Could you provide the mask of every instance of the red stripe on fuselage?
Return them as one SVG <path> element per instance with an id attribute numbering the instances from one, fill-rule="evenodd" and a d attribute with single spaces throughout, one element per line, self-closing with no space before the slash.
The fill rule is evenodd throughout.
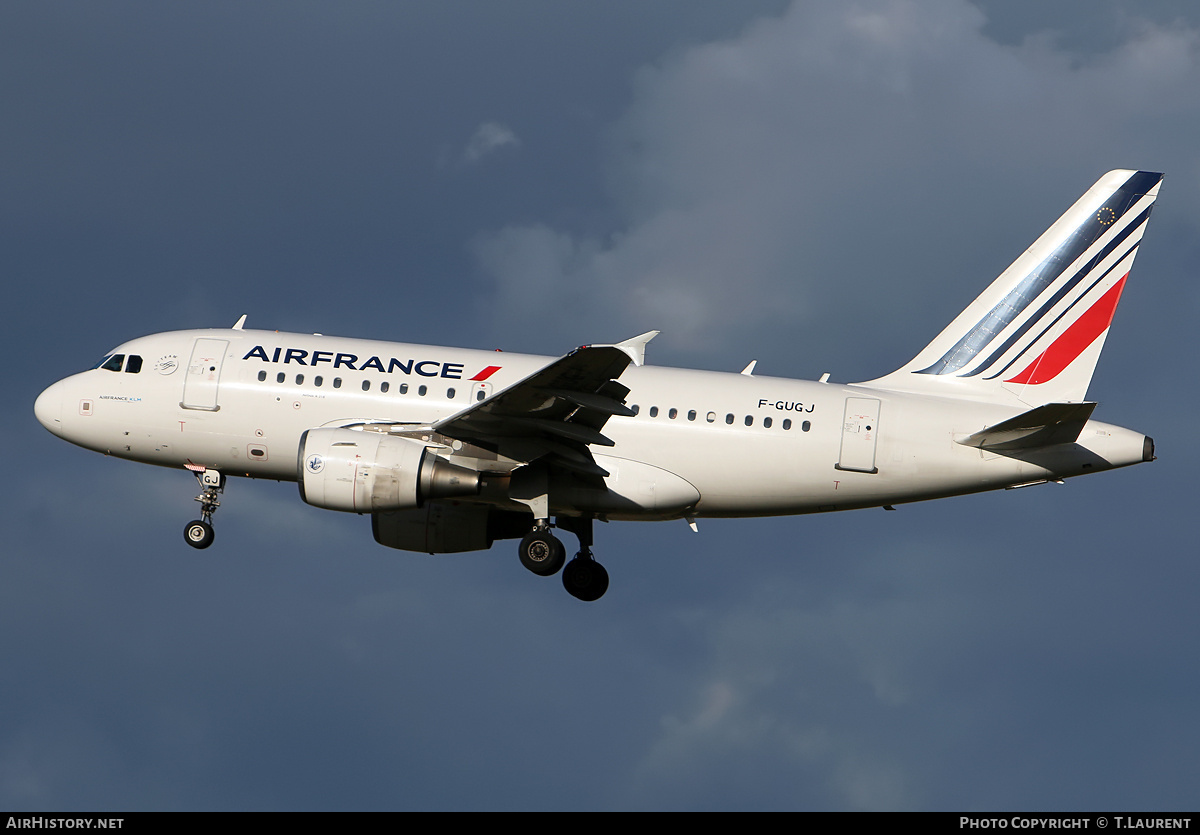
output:
<path id="1" fill-rule="evenodd" d="M 1110 325 L 1127 277 L 1128 272 L 1090 308 L 1066 329 L 1050 346 L 1021 372 L 1005 382 L 1023 384 L 1040 384 L 1052 380 L 1100 336 Z"/>
<path id="2" fill-rule="evenodd" d="M 488 366 L 470 379 L 470 381 L 476 381 L 481 382 L 486 380 L 501 368 L 500 366 Z"/>

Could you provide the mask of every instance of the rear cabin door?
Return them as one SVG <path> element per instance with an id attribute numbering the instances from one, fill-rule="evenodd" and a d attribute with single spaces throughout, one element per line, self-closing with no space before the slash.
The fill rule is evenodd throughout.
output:
<path id="1" fill-rule="evenodd" d="M 219 411 L 218 398 L 218 386 L 223 362 L 229 344 L 227 340 L 204 338 L 198 338 L 195 342 L 184 383 L 183 399 L 181 403 L 182 408 L 211 411 Z"/>
<path id="2" fill-rule="evenodd" d="M 840 455 L 836 469 L 869 473 L 878 473 L 875 461 L 880 401 L 876 399 L 851 397 L 846 399 Z"/>

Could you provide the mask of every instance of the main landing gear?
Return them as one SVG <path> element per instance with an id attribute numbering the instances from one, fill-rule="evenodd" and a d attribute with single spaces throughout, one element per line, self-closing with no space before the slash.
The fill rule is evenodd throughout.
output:
<path id="1" fill-rule="evenodd" d="M 218 494 L 224 490 L 225 476 L 215 470 L 208 469 L 194 473 L 203 491 L 194 499 L 201 504 L 201 519 L 191 521 L 185 526 L 184 533 L 185 541 L 194 548 L 203 549 L 211 545 L 214 538 L 212 523 L 212 515 L 219 506 Z"/>
<path id="2" fill-rule="evenodd" d="M 580 552 L 564 566 L 565 556 L 565 546 L 550 531 L 549 520 L 538 519 L 533 528 L 522 540 L 519 547 L 520 560 L 527 569 L 540 576 L 550 576 L 562 569 L 562 579 L 565 589 L 576 598 L 588 602 L 597 600 L 605 593 L 609 584 L 608 572 L 595 560 L 591 551 L 592 539 L 592 518 L 557 517 L 558 526 L 577 535 L 580 545 Z"/>

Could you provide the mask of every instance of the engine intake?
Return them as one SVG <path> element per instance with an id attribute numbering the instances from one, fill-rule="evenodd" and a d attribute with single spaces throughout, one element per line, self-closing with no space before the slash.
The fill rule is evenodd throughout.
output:
<path id="1" fill-rule="evenodd" d="M 298 478 L 301 497 L 307 503 L 321 508 L 360 513 L 418 508 L 428 500 L 478 495 L 481 486 L 480 472 L 447 462 L 434 454 L 421 441 L 372 432 L 340 428 L 309 429 L 301 437 L 298 458 Z"/>

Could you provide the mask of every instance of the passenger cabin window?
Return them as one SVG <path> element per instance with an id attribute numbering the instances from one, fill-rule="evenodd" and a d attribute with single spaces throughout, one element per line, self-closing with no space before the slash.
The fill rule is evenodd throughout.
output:
<path id="1" fill-rule="evenodd" d="M 785 430 L 790 430 L 792 425 L 791 419 L 784 419 L 782 423 L 782 428 Z"/>
<path id="2" fill-rule="evenodd" d="M 320 387 L 323 385 L 323 376 L 315 376 L 313 382 L 315 387 Z"/>
<path id="3" fill-rule="evenodd" d="M 142 357 L 138 355 L 130 355 L 125 365 L 125 373 L 139 373 L 142 366 Z"/>
<path id="4" fill-rule="evenodd" d="M 257 378 L 260 382 L 266 380 L 267 376 L 267 372 L 264 370 L 259 370 Z"/>
<path id="5" fill-rule="evenodd" d="M 380 383 L 380 389 L 381 393 L 387 393 L 389 390 L 390 384 L 386 381 Z"/>
<path id="6" fill-rule="evenodd" d="M 369 391 L 370 387 L 370 380 L 363 380 L 362 385 L 362 391 Z"/>
<path id="7" fill-rule="evenodd" d="M 286 378 L 285 372 L 279 372 L 276 377 L 277 383 L 283 383 Z"/>
<path id="8" fill-rule="evenodd" d="M 341 377 L 335 377 L 333 381 L 333 387 L 336 389 L 341 387 L 342 381 Z"/>
<path id="9" fill-rule="evenodd" d="M 447 399 L 454 399 L 456 393 L 454 388 L 449 388 L 447 391 Z"/>
<path id="10" fill-rule="evenodd" d="M 425 384 L 418 387 L 418 396 L 424 396 L 427 394 L 428 388 Z"/>
<path id="11" fill-rule="evenodd" d="M 657 406 L 652 406 L 649 410 L 649 416 L 653 418 L 658 416 L 659 410 Z"/>
<path id="12" fill-rule="evenodd" d="M 400 394 L 407 394 L 409 389 L 408 383 L 400 383 L 398 390 Z"/>

